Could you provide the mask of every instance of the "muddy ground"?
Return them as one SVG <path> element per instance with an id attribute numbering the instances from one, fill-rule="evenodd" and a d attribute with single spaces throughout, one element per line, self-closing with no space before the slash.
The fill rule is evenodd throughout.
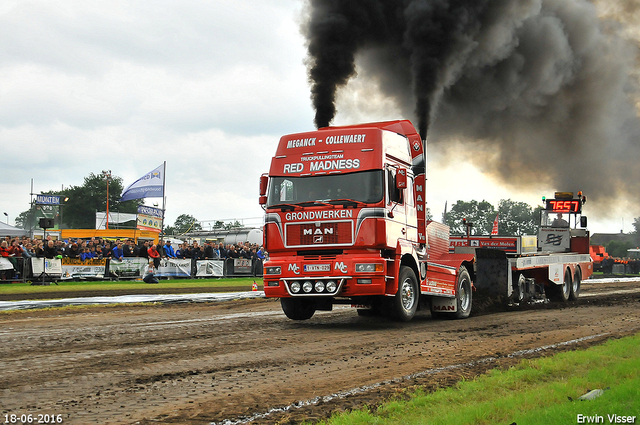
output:
<path id="1" fill-rule="evenodd" d="M 613 283 L 583 282 L 583 297 L 577 302 L 564 305 L 553 304 L 528 310 L 481 314 L 461 321 L 432 320 L 428 312 L 421 312 L 411 323 L 397 323 L 381 318 L 361 317 L 350 307 L 318 313 L 310 320 L 298 323 L 285 318 L 277 301 L 261 300 L 146 306 L 96 307 L 66 310 L 28 311 L 0 314 L 0 403 L 3 414 L 31 415 L 60 414 L 66 424 L 159 424 L 247 423 L 291 423 L 324 418 L 335 412 L 379 403 L 393 397 L 403 397 L 406 389 L 420 386 L 433 389 L 455 383 L 462 377 L 472 377 L 494 367 L 505 367 L 525 357 L 536 357 L 598 344 L 605 340 L 637 332 L 640 328 L 640 282 Z"/>

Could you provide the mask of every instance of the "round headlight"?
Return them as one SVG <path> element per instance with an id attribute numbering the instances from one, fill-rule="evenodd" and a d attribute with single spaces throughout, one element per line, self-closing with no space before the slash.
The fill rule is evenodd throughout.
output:
<path id="1" fill-rule="evenodd" d="M 325 288 L 325 284 L 321 281 L 316 281 L 315 286 L 316 293 L 317 292 L 323 292 Z"/>
<path id="2" fill-rule="evenodd" d="M 301 286 L 299 282 L 292 282 L 290 286 L 291 290 L 293 293 L 297 293 L 300 292 Z"/>
<path id="3" fill-rule="evenodd" d="M 326 283 L 326 290 L 329 292 L 335 292 L 335 291 L 337 288 L 336 282 L 332 280 L 331 280 Z"/>
<path id="4" fill-rule="evenodd" d="M 313 287 L 313 286 L 312 282 L 308 281 L 305 281 L 302 287 L 304 292 L 308 293 L 312 291 Z"/>

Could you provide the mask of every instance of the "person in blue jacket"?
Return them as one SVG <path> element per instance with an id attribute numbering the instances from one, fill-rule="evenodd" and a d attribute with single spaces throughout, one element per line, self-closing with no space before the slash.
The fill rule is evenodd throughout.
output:
<path id="1" fill-rule="evenodd" d="M 118 241 L 117 245 L 113 248 L 112 253 L 113 251 L 113 259 L 117 260 L 122 261 L 124 256 L 123 250 L 123 246 L 122 242 Z"/>
<path id="2" fill-rule="evenodd" d="M 166 257 L 171 258 L 176 258 L 176 255 L 174 250 L 172 246 L 171 245 L 171 241 L 167 240 L 164 247 Z"/>

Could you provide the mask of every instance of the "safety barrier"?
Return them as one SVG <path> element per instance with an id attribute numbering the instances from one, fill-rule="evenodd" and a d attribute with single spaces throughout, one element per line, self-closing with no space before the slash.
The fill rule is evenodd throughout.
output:
<path id="1" fill-rule="evenodd" d="M 74 258 L 15 258 L 11 260 L 0 256 L 0 283 L 30 281 L 34 284 L 64 280 L 121 280 L 142 278 L 147 272 L 149 265 L 149 259 L 138 257 L 126 257 L 121 260 L 107 259 L 89 259 L 84 261 Z M 159 278 L 173 278 L 254 277 L 262 276 L 262 260 L 235 258 L 210 260 L 165 258 L 160 260 L 158 266 L 154 271 L 155 276 Z"/>

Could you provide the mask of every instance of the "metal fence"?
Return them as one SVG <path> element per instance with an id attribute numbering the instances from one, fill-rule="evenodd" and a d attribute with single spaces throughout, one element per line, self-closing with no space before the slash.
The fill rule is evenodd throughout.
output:
<path id="1" fill-rule="evenodd" d="M 91 280 L 100 281 L 138 279 L 142 278 L 149 272 L 149 259 L 137 257 L 126 257 L 121 261 L 110 259 L 95 259 L 83 261 L 79 259 L 69 258 L 0 258 L 0 283 L 21 282 L 32 282 L 32 284 L 46 284 L 52 282 L 68 280 Z M 187 279 L 204 278 L 247 277 L 261 277 L 263 273 L 262 259 L 254 259 L 234 258 L 210 260 L 180 259 L 166 258 L 160 260 L 158 267 L 154 267 L 154 275 L 159 278 L 183 278 Z"/>

